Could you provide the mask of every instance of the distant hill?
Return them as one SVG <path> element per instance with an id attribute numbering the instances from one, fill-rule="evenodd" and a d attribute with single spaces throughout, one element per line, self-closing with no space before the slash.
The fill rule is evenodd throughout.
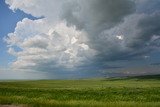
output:
<path id="1" fill-rule="evenodd" d="M 156 74 L 158 75 L 147 75 L 135 76 L 131 76 L 117 77 L 107 78 L 107 80 L 132 80 L 130 79 L 139 80 L 160 80 L 160 74 Z"/>
<path id="2" fill-rule="evenodd" d="M 147 75 L 139 76 L 127 77 L 129 79 L 153 79 L 160 80 L 160 74 L 156 75 Z"/>

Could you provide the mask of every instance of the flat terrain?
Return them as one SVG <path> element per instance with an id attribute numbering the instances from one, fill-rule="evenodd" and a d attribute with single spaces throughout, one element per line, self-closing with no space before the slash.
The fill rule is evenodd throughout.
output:
<path id="1" fill-rule="evenodd" d="M 153 76 L 147 76 L 135 77 L 123 78 L 101 79 L 67 80 L 48 80 L 26 81 L 1 81 L 0 84 L 0 107 L 4 107 L 1 105 L 8 105 L 6 106 L 9 107 L 18 107 L 13 105 L 22 105 L 34 107 L 76 107 L 89 107 L 87 106 L 94 107 L 160 107 L 160 75 L 155 75 Z"/>

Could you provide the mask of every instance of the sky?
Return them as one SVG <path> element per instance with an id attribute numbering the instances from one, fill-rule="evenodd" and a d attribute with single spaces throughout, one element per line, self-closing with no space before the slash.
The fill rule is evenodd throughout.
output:
<path id="1" fill-rule="evenodd" d="M 11 10 L 9 9 L 7 3 L 6 5 L 4 0 L 1 0 L 0 3 L 0 17 L 1 15 L 0 22 L 0 26 L 1 24 L 0 29 L 0 53 L 1 51 L 0 56 L 1 56 L 0 58 L 1 62 L 0 60 L 0 66 L 7 66 L 7 65 L 9 62 L 9 60 L 13 60 L 13 57 L 7 54 L 7 48 L 6 44 L 3 40 L 3 37 L 7 35 L 9 32 L 13 32 L 15 27 L 16 27 L 16 23 L 26 17 L 31 18 L 33 19 L 31 15 L 28 15 L 19 10 L 15 11 L 17 12 L 15 13 Z"/>
<path id="2" fill-rule="evenodd" d="M 160 0 L 86 0 L 20 0 L 1 0 L 0 3 L 0 73 L 0 79 L 54 79 L 92 77 L 121 76 L 132 75 L 160 74 Z"/>

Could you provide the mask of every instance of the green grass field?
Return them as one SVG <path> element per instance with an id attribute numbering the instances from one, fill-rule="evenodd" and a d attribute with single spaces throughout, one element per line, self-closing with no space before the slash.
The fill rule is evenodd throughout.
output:
<path id="1" fill-rule="evenodd" d="M 27 81 L 1 81 L 0 84 L 0 104 L 3 105 L 22 105 L 34 107 L 89 107 L 142 107 L 160 107 L 160 75 L 156 75 L 154 76 L 132 77 L 128 78 L 124 78 L 120 79 L 116 78 L 110 79 L 103 79 L 69 80 L 47 80 Z"/>

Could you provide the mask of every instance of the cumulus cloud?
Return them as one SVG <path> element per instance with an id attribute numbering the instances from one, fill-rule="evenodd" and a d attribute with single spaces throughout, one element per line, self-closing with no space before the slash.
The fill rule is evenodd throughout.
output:
<path id="1" fill-rule="evenodd" d="M 6 0 L 6 3 L 9 4 L 10 9 L 14 10 L 19 9 L 23 11 L 36 17 L 41 17 L 41 19 L 31 20 L 26 18 L 19 22 L 18 22 L 14 32 L 13 33 L 9 33 L 5 40 L 8 44 L 8 52 L 13 55 L 18 59 L 12 63 L 12 67 L 18 69 L 32 69 L 40 71 L 70 70 L 75 70 L 92 69 L 97 70 L 105 67 L 108 61 L 127 60 L 133 59 L 138 57 L 142 57 L 142 58 L 152 50 L 153 51 L 159 47 L 160 39 L 159 33 L 160 25 L 160 7 L 156 4 L 160 4 L 160 0 L 86 0 L 31 0 L 22 0 L 24 1 L 16 0 Z"/>
<path id="2" fill-rule="evenodd" d="M 18 23 L 16 29 L 14 33 L 10 33 L 6 39 L 7 43 L 11 45 L 8 46 L 10 47 L 8 51 L 10 54 L 15 55 L 18 59 L 11 65 L 15 68 L 22 69 L 27 68 L 39 70 L 39 68 L 43 69 L 43 65 L 45 69 L 46 67 L 44 66 L 50 67 L 53 69 L 59 67 L 69 68 L 73 68 L 77 66 L 82 65 L 82 62 L 86 60 L 90 60 L 92 56 L 96 55 L 96 51 L 90 48 L 87 44 L 87 34 L 85 34 L 85 32 L 78 31 L 73 27 L 67 27 L 65 22 L 62 22 L 56 25 L 51 27 L 49 26 L 44 26 L 49 24 L 42 19 L 36 20 L 35 21 L 28 19 L 23 19 L 22 21 Z M 19 51 L 13 50 L 17 48 L 16 47 L 20 48 L 20 50 Z"/>

